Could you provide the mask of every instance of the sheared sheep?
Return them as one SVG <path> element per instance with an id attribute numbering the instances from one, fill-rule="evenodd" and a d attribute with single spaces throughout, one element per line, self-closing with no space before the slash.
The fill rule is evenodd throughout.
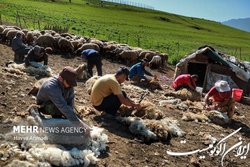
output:
<path id="1" fill-rule="evenodd" d="M 215 110 L 211 110 L 213 111 L 207 111 L 206 116 L 207 114 L 207 116 L 211 121 L 212 122 L 219 125 L 224 125 L 230 122 L 230 119 L 225 111 L 223 114 L 222 112 Z"/>
<path id="2" fill-rule="evenodd" d="M 29 95 L 31 95 L 36 96 L 41 86 L 44 82 L 48 80 L 48 78 L 43 78 L 35 82 L 35 85 L 34 83 L 33 87 L 28 94 Z"/>
<path id="3" fill-rule="evenodd" d="M 179 90 L 175 92 L 169 92 L 164 95 L 167 96 L 174 96 L 172 97 L 178 98 L 182 100 L 200 101 L 201 99 L 201 94 L 199 92 L 191 90 L 185 88 L 180 90 Z"/>
<path id="4" fill-rule="evenodd" d="M 82 64 L 78 66 L 75 70 L 77 74 L 77 79 L 81 80 L 85 80 L 89 78 L 88 76 L 87 69 L 87 65 L 86 64 Z"/>
<path id="5" fill-rule="evenodd" d="M 40 134 L 34 133 L 32 135 L 38 139 L 34 140 L 22 140 L 22 138 L 27 137 L 31 138 L 31 133 L 17 133 L 11 132 L 6 134 L 4 138 L 9 143 L 1 144 L 0 147 L 0 151 L 4 150 L 4 153 L 2 159 L 6 158 L 6 160 L 12 158 L 10 159 L 15 160 L 18 165 L 20 160 L 25 160 L 26 162 L 25 164 L 19 163 L 25 165 L 30 163 L 35 165 L 33 166 L 40 166 L 38 165 L 49 166 L 53 165 L 60 166 L 72 166 L 83 165 L 87 167 L 91 164 L 95 164 L 98 160 L 97 158 L 101 152 L 106 150 L 107 145 L 108 141 L 108 136 L 104 133 L 104 129 L 96 127 L 92 127 L 92 131 L 90 133 L 90 140 L 84 149 L 74 148 L 68 150 L 61 145 L 49 144 L 47 140 L 45 144 L 44 140 L 36 140 L 42 138 L 49 133 L 44 133 Z M 34 121 L 27 121 L 32 122 L 31 126 L 36 119 L 33 115 L 28 119 L 34 119 Z M 18 139 L 20 136 L 20 140 L 13 140 L 14 135 Z M 13 166 L 12 162 L 9 166 Z M 18 143 L 12 143 L 16 141 Z"/>
<path id="6" fill-rule="evenodd" d="M 86 81 L 85 86 L 87 88 L 87 92 L 90 96 L 92 88 L 92 87 L 97 79 L 101 77 L 99 76 L 94 76 L 90 78 Z"/>
<path id="7" fill-rule="evenodd" d="M 147 142 L 151 141 L 160 140 L 165 141 L 169 139 L 171 135 L 174 136 L 183 136 L 185 133 L 178 127 L 177 122 L 177 121 L 170 118 L 166 118 L 159 120 L 155 120 L 143 119 L 136 117 L 117 117 L 117 120 L 124 124 L 129 126 L 129 129 L 131 133 L 139 136 L 142 140 Z"/>
<path id="8" fill-rule="evenodd" d="M 158 89 L 159 90 L 163 90 L 163 89 L 156 77 L 154 77 L 149 81 L 148 85 L 149 83 L 149 88 L 150 90 L 154 90 Z"/>
<path id="9" fill-rule="evenodd" d="M 203 122 L 210 122 L 210 120 L 205 114 L 201 113 L 196 113 L 198 114 L 190 112 L 187 112 L 183 113 L 183 115 L 182 120 L 187 121 Z"/>
<path id="10" fill-rule="evenodd" d="M 139 110 L 134 110 L 131 108 L 125 107 L 127 106 L 122 105 L 119 110 L 119 114 L 122 116 L 134 116 L 139 117 L 145 119 L 154 119 L 159 120 L 157 119 L 162 119 L 164 115 L 162 111 L 158 109 L 158 107 L 152 103 L 146 100 L 144 100 L 139 104 L 141 105 L 141 109 Z"/>
<path id="11" fill-rule="evenodd" d="M 52 76 L 52 71 L 49 67 L 45 66 L 44 66 L 41 68 L 37 68 L 30 66 L 26 67 L 24 63 L 22 64 L 17 64 L 13 62 L 14 63 L 8 64 L 9 69 L 10 68 L 19 69 L 19 70 L 27 73 L 31 75 L 37 75 L 43 77 L 48 77 Z"/>

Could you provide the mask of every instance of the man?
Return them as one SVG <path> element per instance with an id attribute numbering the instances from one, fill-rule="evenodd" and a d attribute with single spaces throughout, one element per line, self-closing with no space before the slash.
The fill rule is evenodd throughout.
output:
<path id="1" fill-rule="evenodd" d="M 180 90 L 181 89 L 186 88 L 192 90 L 196 90 L 196 83 L 199 78 L 198 75 L 183 74 L 181 75 L 180 75 L 176 78 L 172 84 L 172 86 L 175 90 L 176 91 Z"/>
<path id="2" fill-rule="evenodd" d="M 98 76 L 102 76 L 102 67 L 101 56 L 98 51 L 97 51 L 93 49 L 85 49 L 87 50 L 83 50 L 81 54 L 83 59 L 86 59 L 87 61 L 87 70 L 89 77 L 92 77 L 93 76 L 93 72 L 92 70 L 95 65 L 97 70 Z"/>
<path id="3" fill-rule="evenodd" d="M 209 110 L 213 110 L 213 109 L 217 110 L 217 109 L 222 112 L 227 112 L 228 117 L 231 118 L 234 114 L 235 101 L 233 100 L 232 96 L 232 92 L 230 87 L 227 81 L 221 80 L 220 80 L 215 83 L 215 86 L 212 87 L 206 95 L 205 98 L 205 107 Z M 212 101 L 208 98 L 213 97 L 213 99 Z"/>
<path id="4" fill-rule="evenodd" d="M 15 52 L 14 59 L 15 62 L 22 63 L 24 58 L 24 55 L 26 55 L 30 49 L 30 47 L 24 44 L 22 40 L 22 36 L 21 32 L 17 32 L 15 37 L 13 39 L 11 45 L 13 51 Z"/>
<path id="5" fill-rule="evenodd" d="M 37 45 L 34 48 L 30 49 L 27 55 L 24 60 L 25 60 L 25 65 L 28 66 L 30 65 L 36 68 L 40 68 L 43 67 L 43 66 L 48 64 L 48 55 L 47 55 L 45 50 L 44 48 Z M 41 62 L 44 61 L 44 65 L 38 62 Z"/>
<path id="6" fill-rule="evenodd" d="M 145 68 L 147 66 L 149 66 L 149 62 L 148 59 L 145 58 L 141 60 L 142 61 L 138 63 L 133 65 L 130 69 L 129 74 L 129 79 L 133 81 L 139 82 L 144 80 L 146 81 L 150 81 L 150 77 L 149 79 L 146 75 L 153 76 L 150 72 L 146 71 Z"/>
<path id="7" fill-rule="evenodd" d="M 71 67 L 67 66 L 60 72 L 59 76 L 55 76 L 49 79 L 42 84 L 38 92 L 37 97 L 37 104 L 43 106 L 43 111 L 41 111 L 45 114 L 48 114 L 55 118 L 60 118 L 64 117 L 70 121 L 75 125 L 84 129 L 87 136 L 88 135 L 89 136 L 90 131 L 90 127 L 77 117 L 77 116 L 74 111 L 74 89 L 73 87 L 77 86 L 76 78 L 76 74 L 75 70 Z"/>
<path id="8" fill-rule="evenodd" d="M 90 96 L 91 103 L 92 103 L 94 108 L 99 111 L 103 111 L 107 113 L 112 115 L 116 115 L 118 109 L 120 108 L 121 104 L 122 104 L 133 107 L 137 109 L 140 109 L 140 104 L 137 104 L 131 100 L 127 97 L 125 92 L 122 92 L 120 84 L 124 82 L 124 81 L 129 79 L 128 78 L 129 70 L 125 67 L 120 67 L 116 73 L 117 74 L 108 74 L 99 78 L 100 79 L 96 80 L 92 88 Z"/>

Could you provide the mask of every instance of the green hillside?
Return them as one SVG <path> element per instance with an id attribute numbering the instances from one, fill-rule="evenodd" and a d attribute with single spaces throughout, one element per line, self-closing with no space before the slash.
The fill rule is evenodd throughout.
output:
<path id="1" fill-rule="evenodd" d="M 120 43 L 127 43 L 132 46 L 138 46 L 147 49 L 152 49 L 161 51 L 169 54 L 169 61 L 173 63 L 177 62 L 180 58 L 196 49 L 200 46 L 205 44 L 210 45 L 228 54 L 234 55 L 242 60 L 250 60 L 250 33 L 234 29 L 213 21 L 206 20 L 181 16 L 168 13 L 144 9 L 105 2 L 101 3 L 96 0 L 95 1 L 73 0 L 70 4 L 68 0 L 54 0 L 57 2 L 52 2 L 48 0 L 0 0 L 0 7 L 1 21 L 14 23 L 30 29 L 44 29 L 44 27 L 59 27 L 67 29 L 70 32 L 84 36 L 95 37 L 99 39 L 116 41 Z"/>

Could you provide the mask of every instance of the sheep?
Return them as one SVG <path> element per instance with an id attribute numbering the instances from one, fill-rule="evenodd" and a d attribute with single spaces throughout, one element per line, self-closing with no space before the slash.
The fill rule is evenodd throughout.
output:
<path id="1" fill-rule="evenodd" d="M 85 86 L 87 88 L 87 92 L 90 96 L 92 88 L 92 87 L 97 79 L 101 77 L 99 76 L 94 76 L 90 78 L 86 81 Z"/>
<path id="2" fill-rule="evenodd" d="M 32 31 L 28 31 L 26 35 L 26 43 L 30 45 L 33 44 L 34 40 L 33 32 Z"/>
<path id="3" fill-rule="evenodd" d="M 154 90 L 158 89 L 159 90 L 163 90 L 163 89 L 156 77 L 152 77 L 154 78 L 150 80 L 148 84 L 148 86 L 150 90 Z"/>
<path id="4" fill-rule="evenodd" d="M 137 50 L 123 50 L 122 52 L 118 54 L 118 59 L 122 60 L 123 63 L 125 60 L 128 65 L 130 64 L 133 64 L 137 62 L 139 54 L 139 51 Z"/>
<path id="5" fill-rule="evenodd" d="M 77 74 L 77 79 L 81 80 L 85 80 L 88 79 L 87 66 L 86 64 L 82 64 L 78 66 L 75 70 Z"/>
<path id="6" fill-rule="evenodd" d="M 185 88 L 180 90 L 179 90 L 175 92 L 169 92 L 164 95 L 167 96 L 172 96 L 176 98 L 178 98 L 182 100 L 200 101 L 201 99 L 201 94 L 199 92 L 192 90 L 190 90 Z"/>
<path id="7" fill-rule="evenodd" d="M 161 67 L 166 67 L 166 65 L 168 61 L 168 54 L 161 54 L 159 55 L 161 58 Z"/>
<path id="8" fill-rule="evenodd" d="M 100 52 L 100 49 L 98 45 L 93 43 L 87 43 L 83 44 L 80 48 L 77 49 L 75 53 L 77 54 L 75 55 L 80 55 L 83 50 L 89 49 L 93 49 L 99 52 Z"/>
<path id="9" fill-rule="evenodd" d="M 185 112 L 183 115 L 182 120 L 187 121 L 203 122 L 210 122 L 210 120 L 205 114 L 201 113 L 197 113 L 197 114 L 190 112 Z"/>
<path id="10" fill-rule="evenodd" d="M 223 125 L 224 125 L 230 122 L 230 119 L 225 111 L 223 114 L 222 112 L 215 110 L 211 110 L 213 111 L 208 111 L 206 114 L 207 116 L 211 121 L 212 122 L 216 124 Z"/>
<path id="11" fill-rule="evenodd" d="M 159 120 L 155 120 L 143 119 L 136 117 L 120 117 L 120 116 L 116 118 L 119 122 L 124 123 L 124 124 L 129 126 L 129 129 L 131 133 L 136 135 L 144 141 L 146 142 L 160 140 L 164 141 L 168 140 L 170 136 L 181 136 L 185 135 L 185 132 L 180 129 L 177 124 L 177 121 L 170 118 L 166 118 Z"/>
<path id="12" fill-rule="evenodd" d="M 21 140 L 27 137 L 31 138 L 31 133 L 19 133 L 11 132 L 6 134 L 4 138 L 9 143 L 1 144 L 0 146 L 0 150 L 4 149 L 4 153 L 2 159 L 6 157 L 6 161 L 9 158 L 18 160 L 26 160 L 27 163 L 31 163 L 37 166 L 41 165 L 50 166 L 50 165 L 55 166 L 77 166 L 82 165 L 87 166 L 91 164 L 96 164 L 96 163 L 101 152 L 106 150 L 108 141 L 108 136 L 104 132 L 104 128 L 92 127 L 92 131 L 90 133 L 90 138 L 84 147 L 80 147 L 84 149 L 77 148 L 67 149 L 60 145 L 53 144 L 49 144 L 49 141 L 44 142 L 45 137 L 50 134 L 43 131 L 40 133 L 33 133 L 32 137 L 36 138 L 36 140 Z M 13 141 L 18 143 L 12 143 L 14 135 L 18 139 Z M 32 118 L 36 119 L 34 114 L 35 113 L 31 112 Z M 36 115 L 39 115 L 38 111 L 36 111 Z M 34 121 L 29 121 L 33 124 Z M 37 117 L 41 118 L 40 116 Z"/>
<path id="13" fill-rule="evenodd" d="M 51 47 L 53 50 L 54 52 L 58 47 L 58 45 L 56 40 L 53 36 L 49 35 L 42 35 L 40 36 L 39 36 L 35 42 L 35 44 L 41 46 L 45 48 L 47 47 Z"/>
<path id="14" fill-rule="evenodd" d="M 53 75 L 52 71 L 49 67 L 45 66 L 44 66 L 41 68 L 37 68 L 30 66 L 26 67 L 24 63 L 20 64 L 17 64 L 13 62 L 14 63 L 8 64 L 9 69 L 10 68 L 12 68 L 17 69 L 21 71 L 25 72 L 31 75 L 38 75 L 42 77 L 49 77 Z"/>
<path id="15" fill-rule="evenodd" d="M 68 39 L 64 38 L 60 38 L 58 42 L 58 49 L 61 51 L 68 53 L 73 53 L 74 49 L 74 46 L 73 45 Z"/>
<path id="16" fill-rule="evenodd" d="M 161 66 L 162 62 L 161 56 L 160 55 L 157 55 L 153 56 L 153 57 L 149 63 L 149 66 L 152 68 L 157 68 Z"/>
<path id="17" fill-rule="evenodd" d="M 0 25 L 0 32 L 1 34 L 4 30 L 6 26 L 4 25 Z"/>
<path id="18" fill-rule="evenodd" d="M 93 43 L 98 45 L 100 47 L 98 48 L 103 48 L 104 45 L 103 42 L 97 39 L 92 39 L 88 42 L 91 43 Z"/>
<path id="19" fill-rule="evenodd" d="M 152 103 L 146 100 L 144 100 L 139 104 L 141 105 L 141 109 L 139 110 L 134 110 L 130 108 L 128 108 L 123 105 L 121 106 L 119 110 L 119 114 L 122 116 L 134 116 L 139 117 L 145 119 L 154 119 L 159 120 L 157 119 L 162 119 L 164 115 L 162 111 L 158 109 L 158 107 Z"/>
<path id="20" fill-rule="evenodd" d="M 2 42 L 6 42 L 7 38 L 6 36 L 9 31 L 12 30 L 17 30 L 13 28 L 10 28 L 6 27 L 2 32 Z"/>
<path id="21" fill-rule="evenodd" d="M 29 31 L 28 29 L 22 29 L 21 31 L 23 32 L 25 36 L 26 36 Z"/>
<path id="22" fill-rule="evenodd" d="M 141 53 L 139 55 L 139 59 L 148 58 L 146 59 L 151 60 L 153 57 L 154 56 L 156 55 L 156 52 L 152 51 L 141 51 Z"/>
<path id="23" fill-rule="evenodd" d="M 82 45 L 79 41 L 75 40 L 69 42 L 73 43 L 72 44 L 74 48 L 74 50 L 76 50 L 82 46 Z"/>
<path id="24" fill-rule="evenodd" d="M 22 31 L 16 30 L 11 30 L 7 32 L 6 37 L 6 42 L 10 44 L 11 44 L 12 39 L 14 38 L 17 32 L 20 32 L 22 36 L 23 41 L 25 41 L 25 35 Z"/>
<path id="25" fill-rule="evenodd" d="M 73 38 L 73 35 L 69 33 L 61 33 L 60 36 L 65 38 L 68 37 Z"/>
<path id="26" fill-rule="evenodd" d="M 31 95 L 36 96 L 38 92 L 38 91 L 43 83 L 49 79 L 47 78 L 43 78 L 35 82 L 35 85 L 34 83 L 33 87 L 28 94 L 29 95 Z"/>
<path id="27" fill-rule="evenodd" d="M 34 40 L 35 42 L 40 35 L 41 37 L 41 34 L 39 30 L 35 30 L 31 31 L 28 31 L 26 35 L 26 43 L 30 45 L 34 45 Z"/>

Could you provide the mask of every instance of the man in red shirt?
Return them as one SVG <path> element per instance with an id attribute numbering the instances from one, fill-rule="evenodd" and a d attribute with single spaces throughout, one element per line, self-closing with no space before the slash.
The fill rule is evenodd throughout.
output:
<path id="1" fill-rule="evenodd" d="M 217 110 L 217 109 L 222 112 L 227 112 L 228 117 L 231 118 L 234 114 L 235 102 L 232 97 L 232 92 L 230 87 L 227 81 L 221 80 L 220 80 L 215 83 L 215 86 L 212 87 L 206 95 L 205 98 L 205 107 L 209 110 L 213 110 L 213 109 Z M 213 96 L 213 100 L 208 99 Z"/>
<path id="2" fill-rule="evenodd" d="M 180 75 L 176 78 L 172 84 L 172 86 L 175 90 L 176 91 L 180 90 L 181 89 L 185 88 L 193 90 L 197 89 L 196 88 L 196 82 L 198 79 L 199 78 L 198 75 L 183 74 L 181 75 Z"/>

